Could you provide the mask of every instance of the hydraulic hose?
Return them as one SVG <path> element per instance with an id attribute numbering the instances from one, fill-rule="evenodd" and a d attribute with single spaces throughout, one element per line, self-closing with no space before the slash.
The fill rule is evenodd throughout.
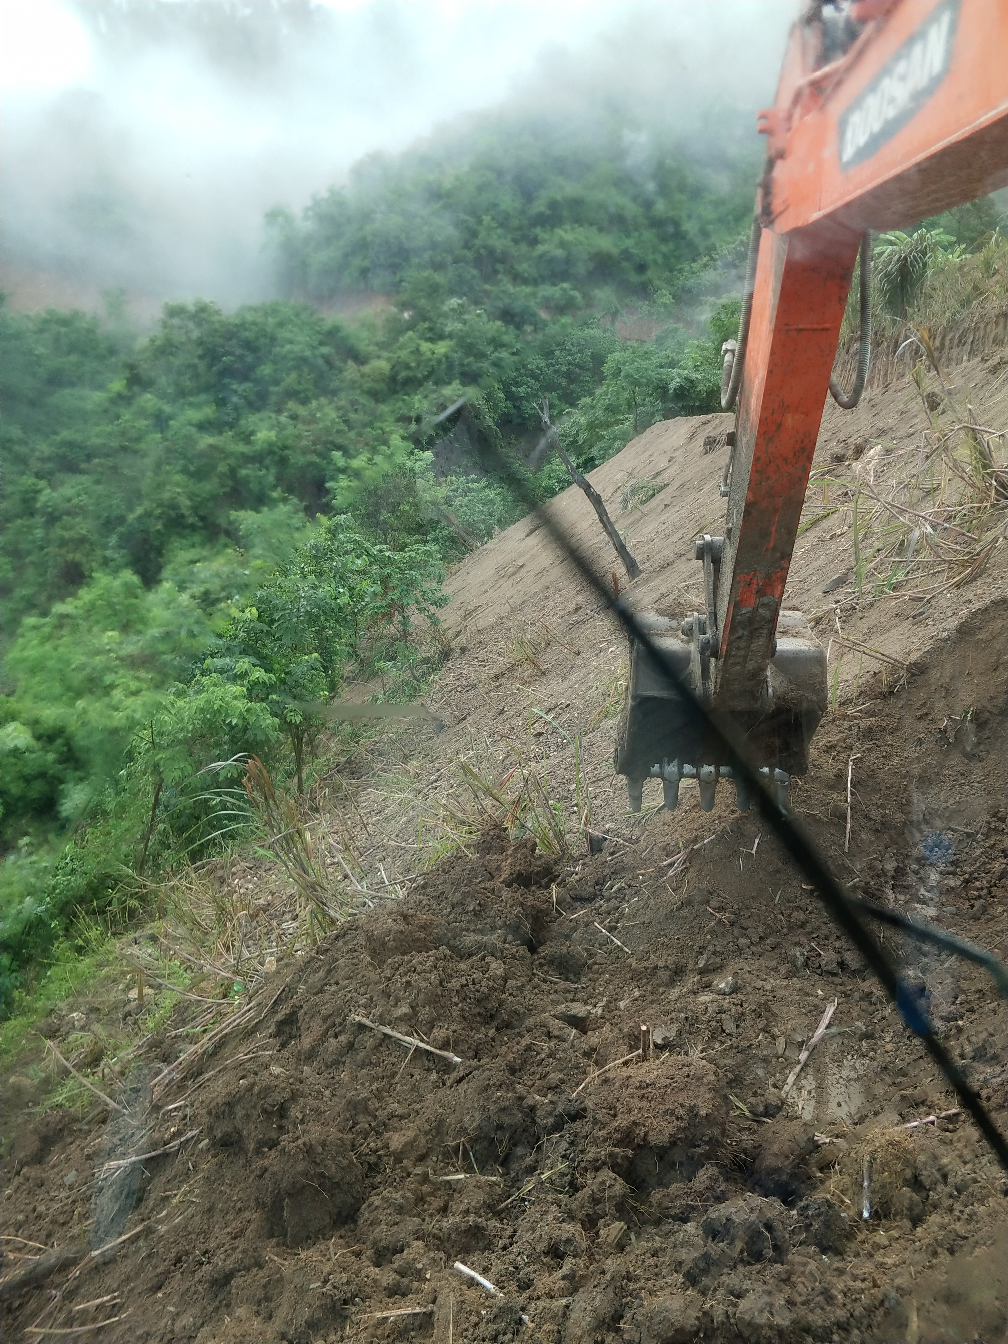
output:
<path id="1" fill-rule="evenodd" d="M 859 264 L 860 334 L 858 362 L 854 384 L 849 394 L 844 392 L 834 378 L 830 379 L 829 390 L 834 400 L 842 409 L 849 410 L 857 406 L 863 393 L 870 362 L 871 328 L 870 309 L 871 249 L 871 232 L 866 230 L 862 235 Z"/>
<path id="2" fill-rule="evenodd" d="M 723 363 L 721 387 L 721 403 L 723 411 L 730 411 L 735 405 L 740 387 L 752 309 L 752 303 L 761 232 L 761 226 L 758 215 L 754 214 L 750 239 L 737 342 L 726 342 L 723 348 Z"/>

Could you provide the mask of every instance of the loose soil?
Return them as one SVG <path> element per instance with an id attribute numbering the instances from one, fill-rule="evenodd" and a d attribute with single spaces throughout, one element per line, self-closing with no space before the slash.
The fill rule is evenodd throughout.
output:
<path id="1" fill-rule="evenodd" d="M 447 725 L 382 738 L 355 767 L 362 817 L 383 843 L 375 858 L 398 881 L 427 861 L 417 822 L 464 793 L 446 782 L 458 757 L 499 774 L 520 737 L 555 794 L 571 785 L 570 743 L 530 708 L 581 734 L 595 825 L 610 836 L 603 853 L 546 855 L 488 823 L 412 880 L 405 896 L 348 921 L 307 956 L 280 964 L 208 1048 L 188 1056 L 204 1005 L 187 1000 L 148 1043 L 112 1097 L 123 1110 L 21 1111 L 5 1116 L 4 1276 L 42 1269 L 46 1247 L 67 1251 L 59 1271 L 3 1296 L 5 1337 L 124 1340 L 364 1340 L 609 1342 L 1003 1340 L 1007 1313 L 1006 1179 L 969 1122 L 957 1114 L 911 1129 L 905 1124 L 956 1108 L 928 1057 L 757 817 L 737 814 L 725 789 L 708 815 L 684 786 L 681 809 L 631 819 L 607 763 L 625 648 L 597 604 L 528 519 L 480 550 L 454 578 L 447 623 L 455 649 L 427 700 Z M 800 539 L 787 600 L 889 656 L 841 662 L 835 707 L 815 735 L 810 775 L 793 788 L 793 808 L 849 887 L 1004 953 L 1006 634 L 1003 559 L 914 618 L 912 604 L 821 590 L 848 563 L 842 538 L 816 538 L 816 524 Z M 632 600 L 672 611 L 696 604 L 699 582 L 684 554 L 688 538 L 716 521 L 723 452 L 702 453 L 703 439 L 731 422 L 714 417 L 655 426 L 592 477 L 608 502 L 661 467 L 667 487 L 623 522 L 645 573 Z M 1006 1012 L 978 967 L 886 936 L 941 1034 L 1004 1127 Z M 883 442 L 921 430 L 906 386 L 874 390 L 852 418 L 828 410 L 817 454 L 825 461 L 856 435 Z M 981 418 L 1003 399 L 1003 360 L 955 370 Z M 832 1023 L 785 1099 L 780 1090 L 832 999 Z M 80 1003 L 44 1026 L 68 1036 L 96 1007 Z M 554 507 L 590 537 L 583 498 L 566 495 Z M 374 1031 L 361 1017 L 460 1059 L 460 1063 Z M 498 1286 L 493 1297 L 452 1268 L 459 1260 Z M 862 1217 L 866 1167 L 871 1217 Z"/>

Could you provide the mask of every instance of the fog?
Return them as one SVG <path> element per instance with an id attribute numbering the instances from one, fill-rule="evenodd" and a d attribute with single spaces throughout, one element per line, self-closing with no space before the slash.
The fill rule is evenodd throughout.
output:
<path id="1" fill-rule="evenodd" d="M 101 291 L 122 287 L 137 311 L 168 298 L 210 297 L 228 306 L 271 295 L 274 286 L 262 220 L 274 204 L 300 211 L 313 196 L 344 180 L 352 164 L 368 153 L 398 151 L 466 114 L 499 115 L 527 106 L 586 124 L 601 112 L 624 123 L 631 157 L 656 123 L 672 128 L 701 155 L 706 111 L 716 101 L 751 111 L 771 100 L 788 24 L 796 11 L 792 0 L 677 0 L 633 6 L 606 0 L 508 0 L 507 4 L 459 0 L 377 0 L 326 4 L 286 0 L 2 0 L 3 197 L 0 224 L 5 288 L 19 307 L 48 302 L 96 302 Z"/>

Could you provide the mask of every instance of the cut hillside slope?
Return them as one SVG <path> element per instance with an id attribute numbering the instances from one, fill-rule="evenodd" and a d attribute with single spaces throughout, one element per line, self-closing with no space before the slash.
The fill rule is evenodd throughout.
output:
<path id="1" fill-rule="evenodd" d="M 521 758 L 538 760 L 552 798 L 569 802 L 575 794 L 573 738 L 577 735 L 596 828 L 628 838 L 636 825 L 627 812 L 625 782 L 611 771 L 615 716 L 621 703 L 627 668 L 627 645 L 615 622 L 561 554 L 538 518 L 524 519 L 467 557 L 448 582 L 451 600 L 443 618 L 453 653 L 426 702 L 446 724 L 444 733 L 421 730 L 375 743 L 358 803 L 388 844 L 377 843 L 383 865 L 401 876 L 419 870 L 446 837 L 437 820 L 446 795 L 463 811 L 467 793 L 456 768 L 462 760 L 485 780 L 498 780 Z M 871 482 L 884 494 L 889 464 L 917 455 L 932 418 L 904 367 L 901 377 L 867 392 L 855 412 L 843 412 L 828 399 L 799 536 L 785 594 L 785 605 L 803 610 L 829 651 L 829 681 L 834 704 L 852 710 L 865 682 L 900 683 L 906 669 L 937 640 L 951 638 L 970 613 L 1003 601 L 1007 552 L 1002 538 L 986 568 L 970 582 L 923 601 L 916 574 L 887 595 L 872 596 L 870 580 L 857 592 L 852 533 L 851 482 Z M 693 558 L 693 538 L 722 528 L 726 504 L 718 493 L 728 449 L 704 452 L 704 442 L 721 440 L 733 417 L 715 415 L 659 422 L 590 475 L 644 573 L 630 586 L 584 495 L 573 486 L 549 505 L 551 516 L 603 575 L 614 575 L 635 608 L 679 616 L 704 607 L 701 566 Z M 984 426 L 1003 426 L 1007 378 L 1003 340 L 1000 348 L 961 363 L 949 374 L 952 397 Z M 734 793 L 720 789 L 714 817 L 733 815 Z M 695 786 L 684 786 L 681 807 L 698 807 Z M 661 800 L 660 782 L 645 784 L 645 802 Z M 795 804 L 801 812 L 804 781 L 796 780 Z M 1004 439 L 996 447 L 1000 467 L 1005 462 Z M 938 421 L 956 423 L 944 407 Z M 934 375 L 924 391 L 934 401 Z M 806 787 L 817 788 L 813 769 Z"/>
<path id="2" fill-rule="evenodd" d="M 626 659 L 625 641 L 532 519 L 475 552 L 453 577 L 446 624 L 454 650 L 426 700 L 446 726 L 386 733 L 329 784 L 332 798 L 351 790 L 369 895 L 407 885 L 406 895 L 343 925 L 307 957 L 264 967 L 237 1008 L 214 1004 L 203 986 L 145 1041 L 106 1107 L 5 1117 L 4 1276 L 25 1276 L 3 1295 L 6 1339 L 44 1339 L 52 1327 L 104 1340 L 425 1340 L 590 1342 L 993 1341 L 1004 1337 L 1007 1183 L 926 1056 L 757 817 L 737 815 L 727 789 L 707 815 L 686 786 L 679 811 L 630 815 L 610 761 Z M 826 595 L 822 590 L 852 567 L 850 534 L 824 513 L 821 478 L 811 490 L 786 600 L 848 640 L 829 656 L 837 696 L 813 743 L 811 774 L 793 787 L 793 807 L 851 889 L 928 919 L 1004 953 L 1006 635 L 1003 546 L 973 581 L 930 600 L 856 594 L 852 575 Z M 718 527 L 724 452 L 702 450 L 731 420 L 714 417 L 656 425 L 593 475 L 643 568 L 632 601 L 679 614 L 699 602 L 699 567 L 689 557 L 694 534 Z M 1006 1017 L 989 981 L 976 967 L 887 939 L 923 995 L 941 1035 L 1004 1127 Z M 870 392 L 853 415 L 828 407 L 817 451 L 837 490 L 855 450 L 884 481 L 887 460 L 918 442 L 925 423 L 917 390 L 900 381 Z M 466 790 L 459 763 L 494 784 L 520 757 L 553 806 L 555 853 L 545 854 L 478 817 L 486 792 Z M 955 397 L 985 426 L 1003 420 L 1004 354 L 954 368 Z M 613 566 L 586 500 L 572 490 L 551 506 L 608 573 Z M 81 1065 L 101 1010 L 78 1002 L 44 1026 Z M 272 898 L 264 872 L 238 864 L 217 876 L 220 895 L 255 911 Z M 587 857 L 573 799 L 576 740 L 595 827 L 611 835 L 602 854 Z M 781 1090 L 828 1004 L 837 1000 L 830 1028 L 785 1098 Z M 647 480 L 665 487 L 640 507 L 618 513 L 621 494 Z M 461 1260 L 502 1290 L 492 1298 L 451 1268 Z M 862 1218 L 866 1168 L 871 1218 Z"/>

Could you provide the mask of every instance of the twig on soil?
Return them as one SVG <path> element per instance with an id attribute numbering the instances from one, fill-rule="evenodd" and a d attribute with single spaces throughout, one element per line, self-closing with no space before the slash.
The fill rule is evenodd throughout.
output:
<path id="1" fill-rule="evenodd" d="M 861 752 L 850 756 L 848 768 L 847 793 L 847 805 L 846 826 L 844 848 L 844 853 L 848 852 L 851 833 L 851 807 L 852 785 L 852 774 L 853 764 L 855 760 L 860 758 Z"/>
<path id="2" fill-rule="evenodd" d="M 422 1307 L 397 1309 L 388 1311 L 369 1313 L 377 1320 L 390 1320 L 413 1316 L 433 1314 L 436 1308 L 432 1305 Z"/>
<path id="3" fill-rule="evenodd" d="M 580 1093 L 583 1089 L 591 1084 L 604 1074 L 617 1067 L 635 1058 L 641 1057 L 642 1050 L 638 1049 L 606 1065 L 590 1074 L 572 1093 L 572 1098 Z"/>
<path id="4" fill-rule="evenodd" d="M 521 1189 L 506 1200 L 502 1205 L 498 1206 L 497 1212 L 499 1213 L 532 1190 L 536 1185 L 566 1168 L 568 1164 L 565 1160 L 555 1168 L 543 1173 L 539 1173 L 535 1176 Z"/>
<path id="5" fill-rule="evenodd" d="M 898 1128 L 905 1129 L 911 1129 L 928 1125 L 934 1125 L 936 1128 L 938 1121 L 951 1119 L 961 1114 L 960 1108 L 954 1108 L 943 1112 L 927 1116 L 921 1119 L 904 1123 Z"/>
<path id="6" fill-rule="evenodd" d="M 43 1037 L 43 1041 L 56 1057 L 83 1086 L 94 1094 L 108 1107 L 124 1115 L 131 1113 L 114 1101 L 82 1075 L 65 1059 L 56 1047 L 53 1042 Z"/>
<path id="7" fill-rule="evenodd" d="M 157 1157 L 175 1152 L 200 1132 L 200 1127 L 190 1131 L 176 1140 L 157 1150 L 123 1159 L 117 1159 L 108 1161 L 103 1165 L 98 1174 L 100 1180 L 117 1173 L 133 1165 Z"/>
<path id="8" fill-rule="evenodd" d="M 617 938 L 596 921 L 593 921 L 595 927 L 629 955 L 632 955 L 629 949 Z"/>
<path id="9" fill-rule="evenodd" d="M 35 1258 L 27 1265 L 0 1281 L 0 1299 L 17 1293 L 26 1288 L 39 1286 L 54 1274 L 80 1260 L 80 1252 L 71 1247 L 49 1249 L 44 1255 Z"/>
<path id="10" fill-rule="evenodd" d="M 453 1267 L 456 1271 L 471 1279 L 491 1295 L 498 1296 L 503 1296 L 500 1290 L 487 1279 L 461 1262 L 456 1260 Z"/>
<path id="11" fill-rule="evenodd" d="M 164 1115 L 181 1107 L 186 1104 L 196 1090 L 212 1077 L 224 1069 L 239 1063 L 251 1059 L 271 1056 L 276 1052 L 270 1050 L 266 1051 L 253 1052 L 233 1057 L 200 1077 L 183 1097 L 167 1106 L 161 1108 L 161 1114 Z"/>
<path id="12" fill-rule="evenodd" d="M 114 1292 L 103 1297 L 80 1304 L 71 1307 L 71 1312 L 78 1312 L 102 1305 L 108 1305 L 111 1303 L 117 1303 L 121 1300 L 119 1293 Z"/>
<path id="13" fill-rule="evenodd" d="M 148 1219 L 129 1232 L 124 1234 L 117 1238 L 90 1252 L 89 1259 L 94 1260 L 117 1248 L 138 1235 L 149 1226 L 153 1219 Z M 75 1274 L 80 1272 L 79 1268 Z"/>
<path id="14" fill-rule="evenodd" d="M 453 1266 L 456 1271 L 469 1278 L 485 1290 L 488 1294 L 499 1297 L 504 1297 L 503 1293 L 487 1279 L 459 1261 L 456 1261 Z M 522 1323 L 527 1325 L 529 1321 L 528 1316 L 521 1314 Z"/>
<path id="15" fill-rule="evenodd" d="M 500 1182 L 503 1177 L 492 1175 L 488 1175 L 481 1173 L 457 1172 L 435 1177 L 436 1180 L 443 1183 L 449 1183 L 471 1179 L 474 1174 L 483 1180 L 495 1182 Z"/>
<path id="16" fill-rule="evenodd" d="M 40 1327 L 34 1326 L 25 1328 L 25 1333 L 34 1334 L 50 1334 L 62 1336 L 76 1335 L 96 1331 L 106 1326 L 124 1319 L 129 1312 L 125 1312 L 103 1321 L 92 1324 L 75 1327 Z"/>
<path id="17" fill-rule="evenodd" d="M 827 1006 L 813 1036 L 803 1048 L 796 1064 L 781 1090 L 781 1098 L 786 1097 L 790 1091 L 800 1072 L 813 1050 L 822 1038 L 838 1004 L 838 1000 L 834 999 Z"/>
<path id="18" fill-rule="evenodd" d="M 629 551 L 610 517 L 598 492 L 577 468 L 563 447 L 556 429 L 550 418 L 548 400 L 544 399 L 539 409 L 544 433 L 532 456 L 541 463 L 543 450 L 553 447 L 563 462 L 572 480 L 584 493 L 591 503 L 605 532 L 617 553 L 630 579 L 636 579 L 642 571 Z"/>
<path id="19" fill-rule="evenodd" d="M 435 1048 L 417 1038 L 406 1035 L 388 1027 L 374 1023 L 362 1015 L 355 1014 L 350 1016 L 349 1021 L 366 1027 L 413 1049 L 419 1049 L 444 1059 L 455 1065 L 463 1064 L 463 1060 L 455 1054 Z"/>
<path id="20" fill-rule="evenodd" d="M 200 1056 L 206 1053 L 226 1035 L 240 1025 L 247 1023 L 258 1006 L 255 1002 L 249 1002 L 227 1020 L 216 1027 L 201 1041 L 194 1045 L 154 1079 L 151 1086 L 153 1099 L 158 1102 L 164 1090 L 171 1083 L 177 1081 Z M 265 1013 L 282 991 L 283 986 L 261 1012 L 260 1017 Z"/>

